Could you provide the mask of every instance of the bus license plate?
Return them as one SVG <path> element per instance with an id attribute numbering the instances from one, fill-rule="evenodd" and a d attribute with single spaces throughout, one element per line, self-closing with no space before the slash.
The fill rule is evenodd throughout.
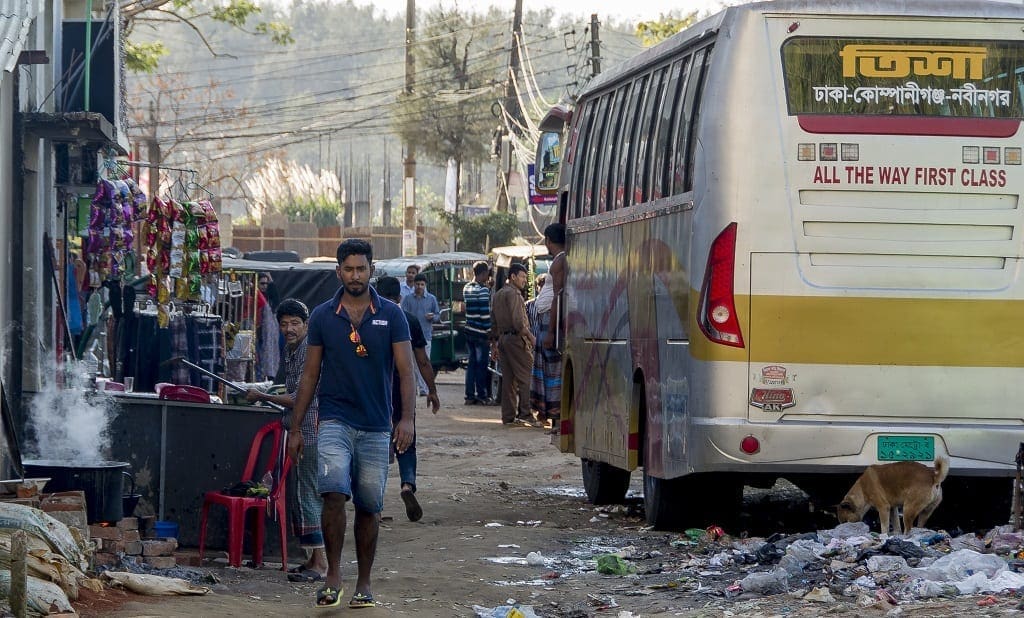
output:
<path id="1" fill-rule="evenodd" d="M 904 436 L 889 435 L 877 437 L 877 456 L 879 461 L 933 461 L 935 457 L 934 436 Z"/>

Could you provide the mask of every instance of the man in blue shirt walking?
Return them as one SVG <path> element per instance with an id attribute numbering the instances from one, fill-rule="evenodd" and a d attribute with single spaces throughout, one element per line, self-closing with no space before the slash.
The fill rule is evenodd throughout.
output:
<path id="1" fill-rule="evenodd" d="M 328 564 L 325 586 L 317 592 L 317 607 L 338 607 L 342 596 L 340 562 L 346 525 L 345 501 L 352 499 L 355 509 L 354 536 L 356 544 L 357 579 L 350 607 L 372 607 L 371 573 L 375 554 L 392 440 L 397 453 L 404 453 L 414 438 L 415 391 L 413 361 L 408 324 L 400 309 L 391 302 L 384 302 L 368 284 L 372 273 L 372 246 L 363 239 L 348 239 L 338 246 L 336 274 L 343 285 L 332 299 L 316 307 L 310 316 L 306 362 L 293 409 L 291 427 L 300 427 L 314 393 L 319 397 L 319 467 L 318 488 L 324 499 L 322 525 Z M 402 407 L 401 420 L 391 429 L 392 372 L 399 372 Z M 301 458 L 303 443 L 301 431 L 289 433 L 288 455 Z"/>
<path id="2" fill-rule="evenodd" d="M 439 320 L 440 308 L 436 297 L 426 289 L 427 279 L 424 273 L 415 274 L 414 280 L 413 293 L 402 298 L 400 305 L 403 310 L 416 317 L 419 322 L 427 343 L 425 350 L 428 360 L 431 356 L 431 347 L 433 323 Z M 424 397 L 428 392 L 427 385 L 423 377 L 417 369 L 416 375 L 419 395 Z"/>

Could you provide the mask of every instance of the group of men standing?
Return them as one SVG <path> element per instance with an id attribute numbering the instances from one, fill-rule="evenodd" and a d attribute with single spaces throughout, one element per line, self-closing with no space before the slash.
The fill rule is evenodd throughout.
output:
<path id="1" fill-rule="evenodd" d="M 488 358 L 499 359 L 502 375 L 500 399 L 502 423 L 508 426 L 522 425 L 540 427 L 550 420 L 554 432 L 558 432 L 561 392 L 560 336 L 558 320 L 552 317 L 560 315 L 560 302 L 567 272 L 564 253 L 565 225 L 554 223 L 544 229 L 544 242 L 553 259 L 549 268 L 548 284 L 543 287 L 528 314 L 525 295 L 529 279 L 527 268 L 519 263 L 510 264 L 507 283 L 492 296 L 488 284 L 493 273 L 486 261 L 474 264 L 474 280 L 464 286 L 463 294 L 466 310 L 465 336 L 469 353 L 465 385 L 465 404 L 492 403 L 491 383 L 488 365 Z"/>

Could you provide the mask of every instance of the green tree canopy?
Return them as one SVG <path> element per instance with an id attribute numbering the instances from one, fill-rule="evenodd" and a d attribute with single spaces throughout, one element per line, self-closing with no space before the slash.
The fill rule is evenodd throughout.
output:
<path id="1" fill-rule="evenodd" d="M 681 17 L 670 15 L 661 14 L 658 20 L 647 21 L 638 23 L 635 32 L 645 46 L 652 46 L 668 38 L 695 23 L 698 13 L 695 11 Z"/>
<path id="2" fill-rule="evenodd" d="M 510 245 L 512 241 L 518 234 L 518 223 L 515 215 L 507 212 L 492 212 L 484 216 L 467 217 L 442 211 L 437 214 L 454 228 L 455 235 L 458 240 L 457 245 L 458 250 L 485 253 L 492 247 Z"/>
<path id="3" fill-rule="evenodd" d="M 507 57 L 504 44 L 483 15 L 439 6 L 427 12 L 426 25 L 418 36 L 414 54 L 416 65 L 416 86 L 414 91 L 403 93 L 392 109 L 394 126 L 404 140 L 416 147 L 416 153 L 442 165 L 452 158 L 458 162 L 486 160 L 489 156 L 489 144 L 497 119 L 490 111 L 500 90 L 498 80 Z"/>
<path id="4" fill-rule="evenodd" d="M 227 0 L 218 4 L 207 4 L 200 0 L 129 0 L 120 6 L 121 14 L 125 24 L 124 36 L 128 38 L 125 45 L 127 68 L 137 72 L 154 72 L 159 63 L 160 59 L 168 53 L 167 47 L 161 42 L 133 42 L 130 38 L 133 29 L 140 24 L 147 24 L 155 27 L 170 22 L 180 22 L 190 27 L 213 56 L 221 55 L 210 42 L 204 30 L 204 22 L 218 22 L 255 35 L 268 36 L 275 44 L 286 45 L 294 42 L 290 27 L 278 21 L 259 21 L 263 9 L 251 0 Z"/>

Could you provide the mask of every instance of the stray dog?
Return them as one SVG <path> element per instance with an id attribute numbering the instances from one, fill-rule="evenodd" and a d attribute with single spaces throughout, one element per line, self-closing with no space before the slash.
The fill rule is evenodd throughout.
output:
<path id="1" fill-rule="evenodd" d="M 854 484 L 837 508 L 837 517 L 841 523 L 860 521 L 871 507 L 878 511 L 882 534 L 889 534 L 891 517 L 897 535 L 903 534 L 904 529 L 909 532 L 912 526 L 923 527 L 930 516 L 942 500 L 941 484 L 948 474 L 948 460 L 940 455 L 935 461 L 934 471 L 921 463 L 908 461 L 869 466 Z M 898 509 L 899 505 L 903 507 L 903 520 L 901 525 Z"/>

